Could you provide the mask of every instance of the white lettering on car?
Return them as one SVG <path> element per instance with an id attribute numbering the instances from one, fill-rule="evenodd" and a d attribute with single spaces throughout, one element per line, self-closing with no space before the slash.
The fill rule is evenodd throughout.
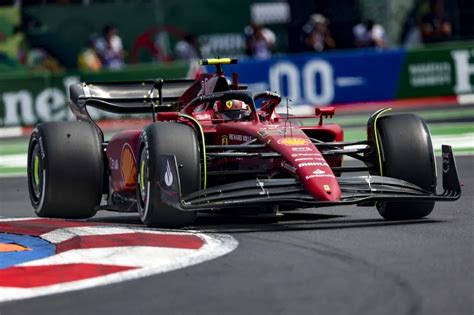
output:
<path id="1" fill-rule="evenodd" d="M 302 167 L 315 166 L 330 166 L 325 162 L 306 162 L 298 164 L 298 167 Z"/>
<path id="2" fill-rule="evenodd" d="M 314 175 L 309 175 L 305 176 L 306 181 L 307 180 L 315 178 L 320 178 L 324 177 L 329 178 L 335 178 L 335 176 L 331 174 L 312 174 Z"/>
<path id="3" fill-rule="evenodd" d="M 307 156 L 317 157 L 321 157 L 323 156 L 319 153 L 314 152 L 312 153 L 294 153 L 290 155 L 293 157 L 304 156 L 309 157 Z M 295 149 L 294 147 L 293 149 Z"/>
<path id="4" fill-rule="evenodd" d="M 325 162 L 326 160 L 322 157 L 303 157 L 301 158 L 297 158 L 294 160 L 295 162 L 302 161 L 321 161 Z"/>
<path id="5" fill-rule="evenodd" d="M 229 139 L 234 141 L 238 141 L 245 142 L 251 141 L 254 139 L 251 136 L 238 134 L 229 134 Z"/>
<path id="6" fill-rule="evenodd" d="M 292 147 L 292 149 L 291 147 L 292 151 L 301 152 L 308 151 L 312 151 L 312 148 L 310 147 Z"/>

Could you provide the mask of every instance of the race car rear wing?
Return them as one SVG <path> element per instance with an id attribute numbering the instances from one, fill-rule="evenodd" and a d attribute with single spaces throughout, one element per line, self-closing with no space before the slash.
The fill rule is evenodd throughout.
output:
<path id="1" fill-rule="evenodd" d="M 93 107 L 106 111 L 121 114 L 128 114 L 151 113 L 154 122 L 156 118 L 156 112 L 162 112 L 177 111 L 178 102 L 182 94 L 196 82 L 188 79 L 170 80 L 156 79 L 153 80 L 113 82 L 85 83 L 74 84 L 70 86 L 70 99 L 69 106 L 75 116 L 79 120 L 87 122 L 93 126 L 97 132 L 99 141 L 103 142 L 104 137 L 101 129 L 92 119 L 87 109 L 87 105 Z"/>
<path id="2" fill-rule="evenodd" d="M 74 84 L 70 86 L 70 93 L 71 107 L 75 113 L 85 106 L 90 106 L 111 112 L 124 114 L 143 113 L 149 113 L 155 111 L 170 111 L 173 103 L 178 101 L 180 97 L 195 81 L 183 79 L 177 80 L 169 80 L 158 79 L 154 80 L 133 81 L 115 82 L 85 83 Z M 152 101 L 155 106 L 150 106 Z"/>

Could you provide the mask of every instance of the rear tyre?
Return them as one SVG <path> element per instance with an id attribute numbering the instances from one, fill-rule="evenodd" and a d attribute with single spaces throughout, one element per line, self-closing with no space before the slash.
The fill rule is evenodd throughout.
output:
<path id="1" fill-rule="evenodd" d="M 145 127 L 140 138 L 140 147 L 137 177 L 137 204 L 140 217 L 143 223 L 150 227 L 166 227 L 171 228 L 191 225 L 195 221 L 196 215 L 196 211 L 183 211 L 165 204 L 161 200 L 161 191 L 158 183 L 165 174 L 161 174 L 160 168 L 158 164 L 158 159 L 160 154 L 171 155 L 175 155 L 179 166 L 178 170 L 181 184 L 181 192 L 185 195 L 191 193 L 200 189 L 201 177 L 199 144 L 194 130 L 190 126 L 178 123 L 172 123 L 160 122 L 149 125 Z"/>
<path id="2" fill-rule="evenodd" d="M 28 156 L 28 186 L 31 203 L 37 215 L 41 217 L 68 218 L 87 218 L 96 215 L 96 208 L 100 203 L 102 193 L 103 171 L 103 152 L 97 133 L 87 122 L 52 122 L 38 125 L 32 132 L 29 143 Z"/>
<path id="3" fill-rule="evenodd" d="M 436 167 L 432 144 L 429 130 L 426 124 L 419 116 L 412 114 L 394 114 L 381 117 L 377 120 L 374 132 L 377 132 L 380 154 L 377 152 L 376 156 L 379 175 L 391 177 L 404 180 L 412 183 L 432 193 L 436 193 Z M 422 218 L 430 214 L 434 208 L 435 202 L 377 202 L 376 206 L 381 216 L 389 220 L 405 220 Z"/>

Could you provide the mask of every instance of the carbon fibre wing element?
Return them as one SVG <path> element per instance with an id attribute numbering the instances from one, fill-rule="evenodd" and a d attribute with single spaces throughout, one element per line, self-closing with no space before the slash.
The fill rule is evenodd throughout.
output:
<path id="1" fill-rule="evenodd" d="M 306 192 L 302 184 L 296 178 L 274 179 L 259 179 L 242 181 L 213 187 L 182 196 L 177 162 L 175 156 L 161 155 L 159 161 L 163 176 L 160 180 L 162 202 L 184 211 L 207 210 L 214 210 L 228 208 L 250 207 L 265 204 L 279 204 L 300 205 L 304 207 L 322 207 L 342 205 L 363 205 L 371 202 L 380 201 L 453 201 L 458 199 L 462 194 L 453 153 L 450 146 L 442 145 L 443 161 L 443 185 L 444 191 L 440 194 L 434 194 L 406 181 L 389 177 L 377 176 L 354 176 L 342 177 L 338 179 L 342 194 L 340 201 L 330 202 L 317 200 Z M 170 185 L 169 174 L 176 179 Z M 168 175 L 168 184 L 165 182 Z"/>

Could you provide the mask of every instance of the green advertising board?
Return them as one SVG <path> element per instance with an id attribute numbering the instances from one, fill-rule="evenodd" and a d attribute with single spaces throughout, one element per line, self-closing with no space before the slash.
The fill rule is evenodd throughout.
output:
<path id="1" fill-rule="evenodd" d="M 397 99 L 420 97 L 442 96 L 474 93 L 474 42 L 464 42 L 464 43 L 440 45 L 434 46 L 430 48 L 407 50 L 404 65 L 401 71 L 400 82 L 397 93 Z"/>
<path id="2" fill-rule="evenodd" d="M 40 122 L 64 120 L 73 118 L 67 106 L 68 96 L 68 88 L 71 84 L 84 82 L 139 80 L 157 78 L 169 79 L 186 77 L 190 72 L 190 67 L 189 63 L 180 63 L 153 65 L 138 65 L 119 71 L 106 71 L 98 73 L 69 73 L 55 74 L 47 72 L 32 73 L 26 72 L 4 74 L 0 75 L 0 127 L 24 125 L 33 125 Z M 110 114 L 93 110 L 95 120 L 114 116 Z"/>

